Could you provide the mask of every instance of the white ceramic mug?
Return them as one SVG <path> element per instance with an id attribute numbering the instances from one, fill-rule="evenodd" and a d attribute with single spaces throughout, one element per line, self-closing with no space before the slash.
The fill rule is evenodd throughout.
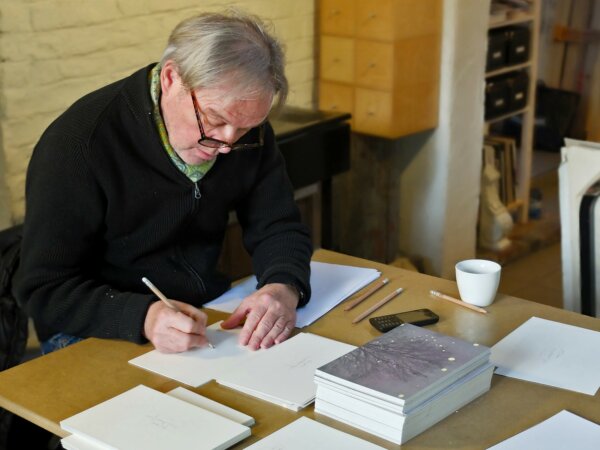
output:
<path id="1" fill-rule="evenodd" d="M 497 263 L 493 261 L 480 259 L 471 259 L 458 262 L 455 267 L 456 279 L 461 299 L 466 302 L 477 306 L 484 307 L 490 305 L 495 298 L 500 279 L 501 270 L 501 266 Z"/>

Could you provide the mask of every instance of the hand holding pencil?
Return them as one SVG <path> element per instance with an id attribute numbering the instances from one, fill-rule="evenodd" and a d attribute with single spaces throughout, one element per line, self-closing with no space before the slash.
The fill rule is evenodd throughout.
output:
<path id="1" fill-rule="evenodd" d="M 146 278 L 142 278 L 143 283 L 162 301 L 152 303 L 149 307 L 144 322 L 144 336 L 151 341 L 157 350 L 164 353 L 172 353 L 185 351 L 193 348 L 209 346 L 214 348 L 205 336 L 207 319 L 206 314 L 195 307 L 189 304 L 168 299 L 163 293 Z M 183 313 L 174 315 L 173 311 Z"/>

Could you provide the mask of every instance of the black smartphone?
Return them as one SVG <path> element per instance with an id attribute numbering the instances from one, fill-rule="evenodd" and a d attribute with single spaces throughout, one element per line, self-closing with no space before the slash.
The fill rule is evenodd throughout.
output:
<path id="1" fill-rule="evenodd" d="M 384 333 L 404 323 L 408 323 L 419 326 L 429 325 L 439 321 L 439 316 L 429 309 L 418 309 L 416 310 L 408 311 L 387 315 L 369 318 L 369 321 L 376 329 Z"/>

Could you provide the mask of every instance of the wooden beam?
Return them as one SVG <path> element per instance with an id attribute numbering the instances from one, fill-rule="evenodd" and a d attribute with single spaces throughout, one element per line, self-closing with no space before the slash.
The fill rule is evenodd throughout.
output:
<path id="1" fill-rule="evenodd" d="M 585 43 L 600 42 L 600 30 L 581 30 L 560 25 L 555 25 L 553 31 L 553 37 L 555 41 L 560 42 L 584 44 Z"/>

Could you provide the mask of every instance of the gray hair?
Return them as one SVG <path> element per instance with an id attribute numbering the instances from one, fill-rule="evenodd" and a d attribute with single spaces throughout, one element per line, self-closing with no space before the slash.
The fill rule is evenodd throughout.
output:
<path id="1" fill-rule="evenodd" d="M 225 13 L 204 13 L 187 19 L 178 24 L 172 32 L 161 60 L 162 65 L 168 60 L 173 61 L 184 84 L 188 89 L 229 87 L 231 95 L 245 97 L 268 93 L 277 97 L 276 106 L 282 106 L 285 102 L 288 92 L 288 83 L 284 71 L 285 61 L 282 45 L 267 32 L 265 25 L 259 18 L 236 11 L 229 11 Z"/>

